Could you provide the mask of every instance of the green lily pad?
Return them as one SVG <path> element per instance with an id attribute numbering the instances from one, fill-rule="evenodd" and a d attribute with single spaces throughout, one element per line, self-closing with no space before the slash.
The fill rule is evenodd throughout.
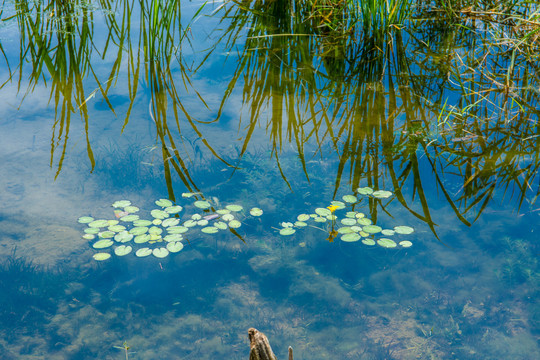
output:
<path id="1" fill-rule="evenodd" d="M 164 211 L 169 214 L 174 214 L 178 213 L 183 210 L 183 207 L 178 205 L 174 205 L 176 206 L 170 206 L 165 208 Z"/>
<path id="2" fill-rule="evenodd" d="M 372 223 L 373 222 L 369 219 L 364 217 L 365 218 L 359 218 L 357 221 L 359 225 L 368 226 L 366 225 L 371 225 Z"/>
<path id="3" fill-rule="evenodd" d="M 90 223 L 95 220 L 93 219 L 95 218 L 88 216 L 83 216 L 78 219 L 78 221 L 79 223 L 84 224 Z"/>
<path id="4" fill-rule="evenodd" d="M 138 207 L 134 206 L 126 206 L 124 209 L 125 212 L 132 213 L 138 212 L 140 209 Z"/>
<path id="5" fill-rule="evenodd" d="M 158 258 L 163 258 L 169 255 L 169 251 L 166 248 L 162 247 L 160 248 L 155 248 L 152 252 L 153 255 Z"/>
<path id="6" fill-rule="evenodd" d="M 359 240 L 360 240 L 361 236 L 356 233 L 349 233 L 342 236 L 341 235 L 341 240 L 345 242 L 355 242 Z"/>
<path id="7" fill-rule="evenodd" d="M 230 221 L 234 220 L 234 215 L 230 214 L 224 214 L 221 219 L 224 221 Z"/>
<path id="8" fill-rule="evenodd" d="M 298 227 L 303 227 L 307 226 L 307 223 L 302 221 L 297 221 L 293 224 Z"/>
<path id="9" fill-rule="evenodd" d="M 180 220 L 177 218 L 170 218 L 163 220 L 161 226 L 166 227 L 175 226 L 179 224 Z"/>
<path id="10" fill-rule="evenodd" d="M 370 236 L 370 234 L 363 231 L 360 231 L 359 234 L 360 236 L 365 237 L 366 237 Z"/>
<path id="11" fill-rule="evenodd" d="M 395 230 L 385 229 L 381 231 L 382 234 L 386 236 L 393 236 L 395 234 Z"/>
<path id="12" fill-rule="evenodd" d="M 154 234 L 155 235 L 160 235 L 162 233 L 163 229 L 156 226 L 150 227 L 148 231 L 150 235 Z"/>
<path id="13" fill-rule="evenodd" d="M 93 240 L 95 237 L 95 235 L 91 234 L 85 234 L 81 237 L 84 239 L 89 240 Z"/>
<path id="14" fill-rule="evenodd" d="M 240 205 L 236 205 L 232 204 L 234 205 L 227 205 L 226 208 L 227 209 L 234 212 L 238 212 L 243 210 L 243 207 Z M 262 215 L 262 212 L 261 213 Z"/>
<path id="15" fill-rule="evenodd" d="M 151 225 L 152 225 L 152 221 L 147 220 L 143 219 L 141 219 L 133 221 L 133 225 L 136 227 L 147 227 Z"/>
<path id="16" fill-rule="evenodd" d="M 94 235 L 99 233 L 100 232 L 100 228 L 94 227 L 91 227 L 84 229 L 84 232 L 87 234 L 94 234 Z"/>
<path id="17" fill-rule="evenodd" d="M 210 227 L 205 227 L 201 229 L 201 232 L 209 234 L 217 233 L 219 230 L 219 229 L 213 226 L 208 226 Z"/>
<path id="18" fill-rule="evenodd" d="M 183 226 L 189 228 L 189 227 L 193 227 L 197 225 L 197 222 L 194 220 L 190 220 L 192 219 L 185 221 L 183 224 Z"/>
<path id="19" fill-rule="evenodd" d="M 239 228 L 241 226 L 241 222 L 237 220 L 231 220 L 228 224 L 229 227 L 234 229 L 235 228 Z"/>
<path id="20" fill-rule="evenodd" d="M 204 219 L 200 219 L 202 220 L 198 220 L 197 223 L 198 226 L 204 226 L 208 225 L 208 220 Z"/>
<path id="21" fill-rule="evenodd" d="M 297 220 L 303 222 L 308 221 L 310 218 L 311 217 L 307 214 L 301 214 L 297 216 Z"/>
<path id="22" fill-rule="evenodd" d="M 337 209 L 341 209 L 345 208 L 345 203 L 340 201 L 331 201 L 331 205 L 337 206 L 339 208 Z"/>
<path id="23" fill-rule="evenodd" d="M 227 209 L 219 209 L 215 211 L 217 212 L 215 213 L 222 215 L 230 213 L 231 211 Z"/>
<path id="24" fill-rule="evenodd" d="M 163 210 L 155 209 L 151 211 L 151 216 L 155 218 L 156 219 L 164 219 L 169 217 L 169 214 Z"/>
<path id="25" fill-rule="evenodd" d="M 173 203 L 168 199 L 160 199 L 156 201 L 155 200 L 155 204 L 161 207 L 165 208 L 173 205 Z"/>
<path id="26" fill-rule="evenodd" d="M 99 219 L 101 220 L 96 220 L 92 221 L 89 223 L 88 224 L 89 227 L 96 228 L 106 227 L 109 226 L 108 220 L 103 220 Z"/>
<path id="27" fill-rule="evenodd" d="M 351 226 L 356 225 L 357 222 L 356 219 L 350 218 L 345 218 L 341 220 L 341 223 L 344 225 Z"/>
<path id="28" fill-rule="evenodd" d="M 355 203 L 359 200 L 353 195 L 344 195 L 342 198 L 345 202 L 350 203 Z"/>
<path id="29" fill-rule="evenodd" d="M 412 242 L 408 241 L 403 241 L 399 242 L 399 245 L 405 248 L 411 247 L 412 246 Z"/>
<path id="30" fill-rule="evenodd" d="M 184 246 L 181 242 L 169 242 L 166 247 L 169 252 L 174 253 L 178 252 L 182 250 Z"/>
<path id="31" fill-rule="evenodd" d="M 126 231 L 124 231 L 115 235 L 114 240 L 121 243 L 128 242 L 132 240 L 134 235 Z"/>
<path id="32" fill-rule="evenodd" d="M 150 248 L 144 247 L 146 248 L 142 248 L 136 251 L 135 255 L 138 257 L 144 257 L 148 256 L 152 254 L 152 250 Z"/>
<path id="33" fill-rule="evenodd" d="M 131 205 L 131 201 L 127 200 L 118 200 L 120 201 L 115 201 L 112 205 L 113 207 L 118 208 L 118 207 L 123 208 Z"/>
<path id="34" fill-rule="evenodd" d="M 112 256 L 110 254 L 106 253 L 97 253 L 93 255 L 93 258 L 97 261 L 103 261 L 108 259 Z"/>
<path id="35" fill-rule="evenodd" d="M 317 217 L 313 219 L 315 220 L 313 221 L 320 222 L 325 222 L 328 220 L 324 217 Z"/>
<path id="36" fill-rule="evenodd" d="M 326 219 L 331 220 L 329 221 L 337 220 L 337 216 L 334 215 L 334 214 L 330 214 L 332 215 L 326 216 Z"/>
<path id="37" fill-rule="evenodd" d="M 374 192 L 372 188 L 368 187 L 360 187 L 358 188 L 357 189 L 357 193 L 361 195 L 369 195 L 373 193 Z"/>
<path id="38" fill-rule="evenodd" d="M 365 214 L 361 213 L 356 213 L 355 217 L 358 219 L 364 218 L 365 216 Z"/>
<path id="39" fill-rule="evenodd" d="M 380 190 L 373 192 L 372 195 L 373 196 L 377 198 L 383 199 L 386 198 L 390 198 L 388 197 L 392 196 L 392 192 L 384 190 Z"/>
<path id="40" fill-rule="evenodd" d="M 119 224 L 119 220 L 108 220 L 108 226 L 113 226 Z"/>
<path id="41" fill-rule="evenodd" d="M 326 208 L 316 208 L 315 211 L 315 213 L 322 217 L 328 216 L 332 214 L 330 210 Z"/>
<path id="42" fill-rule="evenodd" d="M 356 218 L 356 216 L 357 212 L 353 211 L 350 211 L 348 212 L 344 215 L 348 218 Z"/>
<path id="43" fill-rule="evenodd" d="M 284 228 L 279 231 L 280 235 L 290 235 L 294 234 L 296 230 L 294 228 L 288 227 L 286 228 Z"/>
<path id="44" fill-rule="evenodd" d="M 397 245 L 393 240 L 385 238 L 380 238 L 382 239 L 377 240 L 378 245 L 379 245 L 386 248 L 393 248 L 397 246 Z"/>
<path id="45" fill-rule="evenodd" d="M 289 222 L 283 222 L 282 221 L 281 226 L 285 228 L 292 227 L 293 227 L 293 223 Z"/>
<path id="46" fill-rule="evenodd" d="M 129 230 L 129 232 L 130 234 L 135 235 L 139 235 L 144 234 L 148 231 L 148 227 L 135 227 Z"/>
<path id="47" fill-rule="evenodd" d="M 153 225 L 158 226 L 162 224 L 162 220 L 160 219 L 154 219 L 152 222 Z"/>
<path id="48" fill-rule="evenodd" d="M 191 219 L 197 221 L 203 218 L 202 217 L 200 214 L 193 214 L 191 217 Z"/>
<path id="49" fill-rule="evenodd" d="M 261 216 L 263 214 L 263 210 L 259 208 L 255 207 L 250 210 L 250 214 L 253 216 Z"/>
<path id="50" fill-rule="evenodd" d="M 134 241 L 134 243 L 140 244 L 143 243 L 150 241 L 150 237 L 151 238 L 149 234 L 143 234 L 135 236 Z"/>
<path id="51" fill-rule="evenodd" d="M 336 231 L 340 234 L 344 234 L 353 233 L 356 232 L 350 227 L 344 226 L 346 227 L 341 227 Z"/>
<path id="52" fill-rule="evenodd" d="M 214 227 L 218 228 L 219 229 L 223 230 L 227 229 L 228 226 L 227 223 L 226 223 L 222 221 L 217 221 L 215 222 L 214 223 Z"/>
<path id="53" fill-rule="evenodd" d="M 201 209 L 206 209 L 212 206 L 211 205 L 208 201 L 203 200 L 199 200 L 194 202 L 194 206 Z"/>
<path id="54" fill-rule="evenodd" d="M 362 243 L 366 245 L 371 246 L 375 245 L 377 243 L 372 239 L 362 239 Z"/>
<path id="55" fill-rule="evenodd" d="M 100 249 L 109 247 L 113 245 L 113 241 L 112 241 L 109 239 L 103 239 L 98 241 L 91 246 L 96 249 Z"/>
<path id="56" fill-rule="evenodd" d="M 163 241 L 164 240 L 168 242 L 172 242 L 181 241 L 183 238 L 182 234 L 170 234 L 163 237 Z"/>
<path id="57" fill-rule="evenodd" d="M 406 226 L 396 226 L 395 228 L 394 226 L 394 231 L 399 234 L 410 234 L 414 232 L 414 230 L 412 227 Z"/>
<path id="58" fill-rule="evenodd" d="M 126 228 L 126 227 L 122 225 L 112 225 L 108 227 L 108 230 L 114 232 L 121 232 L 127 229 Z"/>
<path id="59" fill-rule="evenodd" d="M 132 247 L 128 245 L 119 245 L 121 246 L 116 247 L 114 251 L 117 256 L 124 256 L 128 254 L 132 251 Z"/>
<path id="60" fill-rule="evenodd" d="M 360 232 L 362 231 L 362 227 L 360 226 L 354 225 L 350 227 L 354 232 Z"/>
<path id="61" fill-rule="evenodd" d="M 202 193 L 198 192 L 193 192 L 189 193 L 182 193 L 182 197 L 187 198 L 197 195 L 199 195 Z"/>
<path id="62" fill-rule="evenodd" d="M 139 219 L 139 217 L 138 215 L 134 215 L 130 214 L 131 215 L 127 215 L 120 218 L 120 220 L 127 222 L 131 222 Z"/>
<path id="63" fill-rule="evenodd" d="M 111 231 L 106 231 L 99 233 L 99 236 L 102 238 L 111 238 L 115 236 L 115 233 Z"/>
<path id="64" fill-rule="evenodd" d="M 363 231 L 370 234 L 374 234 L 382 231 L 382 229 L 380 226 L 374 225 L 367 225 L 363 227 Z"/>
<path id="65" fill-rule="evenodd" d="M 187 232 L 189 229 L 187 227 L 183 226 L 173 226 L 167 228 L 167 232 L 170 234 L 181 234 Z"/>

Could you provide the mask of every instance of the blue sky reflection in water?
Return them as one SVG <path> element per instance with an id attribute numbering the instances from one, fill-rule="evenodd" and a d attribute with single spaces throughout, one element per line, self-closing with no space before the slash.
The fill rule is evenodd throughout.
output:
<path id="1" fill-rule="evenodd" d="M 163 79 L 142 69 L 134 101 L 126 86 L 134 77 L 122 67 L 107 93 L 109 105 L 98 89 L 92 75 L 82 79 L 87 107 L 88 137 L 95 164 L 92 172 L 84 122 L 74 105 L 65 152 L 62 148 L 67 128 L 60 129 L 48 72 L 27 95 L 25 82 L 18 93 L 16 77 L 1 88 L 0 129 L 0 287 L 2 316 L 0 358 L 11 359 L 42 357 L 49 359 L 121 359 L 125 354 L 114 346 L 130 345 L 130 359 L 248 359 L 247 328 L 255 327 L 267 334 L 278 357 L 284 359 L 287 346 L 293 346 L 296 359 L 458 358 L 463 359 L 535 359 L 539 353 L 540 307 L 536 300 L 539 289 L 536 198 L 538 180 L 518 182 L 529 175 L 519 172 L 504 182 L 508 169 L 482 177 L 512 153 L 488 157 L 485 143 L 522 128 L 519 122 L 489 133 L 483 144 L 467 125 L 483 116 L 480 110 L 461 124 L 450 111 L 438 119 L 432 103 L 406 100 L 406 83 L 391 74 L 381 83 L 371 81 L 368 71 L 358 93 L 337 95 L 330 84 L 322 101 L 295 88 L 280 88 L 269 78 L 287 75 L 272 69 L 274 59 L 263 51 L 249 58 L 217 42 L 220 32 L 208 36 L 208 24 L 215 26 L 216 18 L 200 17 L 190 32 L 193 48 L 183 43 L 182 63 L 199 65 L 211 44 L 219 45 L 196 72 L 173 59 L 169 62 L 185 113 L 167 97 Z M 114 219 L 112 202 L 126 198 L 141 209 L 141 218 L 148 218 L 156 199 L 171 198 L 184 207 L 183 220 L 195 212 L 206 215 L 180 194 L 200 191 L 214 204 L 241 204 L 246 210 L 256 206 L 264 210 L 262 217 L 246 217 L 236 236 L 229 232 L 189 235 L 182 251 L 162 259 L 131 254 L 96 263 L 90 241 L 80 238 L 86 226 L 76 222 L 80 216 Z M 279 236 L 280 224 L 353 193 L 359 185 L 391 190 L 395 195 L 385 200 L 365 199 L 354 207 L 385 229 L 400 225 L 413 226 L 415 233 L 401 237 L 414 243 L 411 248 L 386 249 L 357 242 L 327 241 L 328 233 L 309 226 L 290 236 Z M 99 80 L 107 79 L 116 58 L 110 51 L 102 61 L 95 53 L 90 61 Z M 17 27 L 6 25 L 13 37 L 0 37 L 12 65 L 18 63 Z M 517 166 L 526 169 L 539 154 L 527 147 Z M 320 60 L 333 82 L 332 59 Z M 409 77 L 422 77 L 422 69 L 411 65 Z M 95 33 L 96 48 L 104 44 L 105 34 Z M 417 115 L 425 106 L 428 116 L 409 118 L 408 110 Z M 443 94 L 451 99 L 462 96 L 445 88 Z M 103 16 L 95 12 L 95 22 L 105 27 Z M 403 69 L 398 58 L 387 69 Z M 462 127 L 449 130 L 447 117 Z M 350 107 L 335 104 L 338 99 L 354 103 Z M 30 75 L 31 66 L 23 67 L 23 80 Z M 237 81 L 219 108 L 230 83 Z M 491 186 L 490 180 L 497 174 L 502 181 Z M 179 134 L 173 109 L 179 110 Z M 3 64 L 2 83 L 10 72 Z M 490 189 L 489 198 L 474 195 Z M 485 155 L 485 167 L 474 159 Z M 197 10 L 181 13 L 186 20 Z M 408 43 L 409 57 L 416 47 Z M 122 131 L 128 110 L 131 116 Z M 346 210 L 335 210 L 342 218 Z M 357 99 L 369 104 L 354 104 Z"/>

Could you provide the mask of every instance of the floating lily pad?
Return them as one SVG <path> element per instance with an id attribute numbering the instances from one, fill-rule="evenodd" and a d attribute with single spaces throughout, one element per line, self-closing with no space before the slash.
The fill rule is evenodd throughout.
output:
<path id="1" fill-rule="evenodd" d="M 111 231 L 106 231 L 99 233 L 99 236 L 102 238 L 111 238 L 115 236 L 115 233 Z"/>
<path id="2" fill-rule="evenodd" d="M 169 255 L 169 251 L 166 248 L 162 247 L 160 248 L 155 248 L 152 252 L 153 255 L 158 258 L 163 258 Z"/>
<path id="3" fill-rule="evenodd" d="M 216 213 L 220 214 L 221 215 L 227 214 L 231 212 L 230 210 L 226 209 L 219 209 L 215 211 L 217 212 Z"/>
<path id="4" fill-rule="evenodd" d="M 341 235 L 341 240 L 345 242 L 355 242 L 359 240 L 360 240 L 361 236 L 356 233 L 349 233 L 342 236 Z"/>
<path id="5" fill-rule="evenodd" d="M 84 229 L 84 232 L 87 234 L 98 234 L 100 232 L 100 228 L 94 227 L 91 227 Z"/>
<path id="6" fill-rule="evenodd" d="M 172 226 L 174 227 L 169 227 L 167 228 L 167 232 L 170 234 L 180 234 L 184 233 L 188 231 L 188 228 L 184 226 Z"/>
<path id="7" fill-rule="evenodd" d="M 184 246 L 181 242 L 169 242 L 166 247 L 169 252 L 174 253 L 178 252 L 182 250 Z"/>
<path id="8" fill-rule="evenodd" d="M 108 253 L 97 253 L 93 255 L 93 258 L 97 261 L 101 261 L 109 259 L 112 256 Z"/>
<path id="9" fill-rule="evenodd" d="M 108 230 L 114 232 L 120 232 L 125 230 L 126 228 L 125 226 L 121 225 L 112 225 L 108 227 Z"/>
<path id="10" fill-rule="evenodd" d="M 175 226 L 179 224 L 180 220 L 177 218 L 170 218 L 163 220 L 161 225 L 164 227 Z"/>
<path id="11" fill-rule="evenodd" d="M 120 220 L 127 222 L 131 222 L 139 219 L 139 216 L 137 215 L 133 215 L 129 214 L 131 215 L 127 215 L 120 218 Z"/>
<path id="12" fill-rule="evenodd" d="M 230 214 L 224 214 L 221 219 L 224 221 L 230 221 L 234 220 L 234 215 Z"/>
<path id="13" fill-rule="evenodd" d="M 359 234 L 360 236 L 365 237 L 366 237 L 370 236 L 370 234 L 363 231 L 360 231 Z"/>
<path id="14" fill-rule="evenodd" d="M 360 218 L 357 220 L 358 224 L 365 226 L 369 225 L 373 222 L 369 219 L 364 217 L 365 218 Z"/>
<path id="15" fill-rule="evenodd" d="M 109 239 L 102 239 L 93 244 L 93 248 L 98 249 L 105 248 L 109 247 L 113 245 L 113 241 Z"/>
<path id="16" fill-rule="evenodd" d="M 126 231 L 124 231 L 115 235 L 114 240 L 118 242 L 122 242 L 122 243 L 131 241 L 133 239 L 133 235 Z"/>
<path id="17" fill-rule="evenodd" d="M 399 245 L 405 248 L 411 247 L 412 246 L 412 242 L 408 241 L 403 241 L 399 242 Z"/>
<path id="18" fill-rule="evenodd" d="M 205 227 L 201 229 L 201 232 L 209 234 L 217 233 L 219 230 L 218 228 L 213 226 L 208 226 L 210 227 Z"/>
<path id="19" fill-rule="evenodd" d="M 202 194 L 199 192 L 192 192 L 190 193 L 182 193 L 182 197 L 187 198 L 197 195 Z"/>
<path id="20" fill-rule="evenodd" d="M 414 230 L 412 227 L 406 226 L 396 226 L 395 228 L 394 226 L 394 231 L 399 234 L 410 234 L 414 232 Z"/>
<path id="21" fill-rule="evenodd" d="M 355 217 L 358 219 L 364 218 L 365 216 L 365 214 L 361 213 L 356 213 Z"/>
<path id="22" fill-rule="evenodd" d="M 154 219 L 152 222 L 153 225 L 158 226 L 162 224 L 162 220 L 160 219 Z"/>
<path id="23" fill-rule="evenodd" d="M 357 193 L 361 195 L 369 195 L 373 193 L 374 192 L 372 188 L 368 187 L 360 187 L 358 188 L 357 189 Z"/>
<path id="24" fill-rule="evenodd" d="M 362 243 L 366 245 L 371 246 L 375 245 L 377 243 L 372 239 L 362 239 Z"/>
<path id="25" fill-rule="evenodd" d="M 280 230 L 280 235 L 290 235 L 294 234 L 296 230 L 294 228 L 288 227 Z"/>
<path id="26" fill-rule="evenodd" d="M 344 215 L 348 218 L 356 218 L 356 216 L 357 212 L 353 211 L 350 211 L 348 212 Z"/>
<path id="27" fill-rule="evenodd" d="M 185 221 L 183 224 L 183 226 L 189 228 L 189 227 L 193 227 L 197 225 L 197 222 L 193 220 L 190 219 L 190 220 Z"/>
<path id="28" fill-rule="evenodd" d="M 337 233 L 343 234 L 354 233 L 355 231 L 350 227 L 344 226 L 346 227 L 340 227 L 337 231 L 339 232 Z"/>
<path id="29" fill-rule="evenodd" d="M 325 222 L 328 220 L 324 217 L 317 217 L 313 219 L 315 220 L 313 221 L 320 222 Z"/>
<path id="30" fill-rule="evenodd" d="M 333 213 L 332 215 L 326 216 L 326 219 L 333 221 L 333 220 L 337 220 L 337 215 L 336 217 Z"/>
<path id="31" fill-rule="evenodd" d="M 133 225 L 136 227 L 147 227 L 151 225 L 152 225 L 152 221 L 147 220 L 143 219 L 141 219 L 133 221 Z"/>
<path id="32" fill-rule="evenodd" d="M 147 242 L 150 240 L 150 235 L 148 234 L 143 234 L 135 236 L 134 240 L 134 244 L 135 243 L 139 244 Z"/>
<path id="33" fill-rule="evenodd" d="M 129 230 L 129 232 L 130 234 L 137 235 L 145 234 L 148 230 L 148 227 L 135 227 Z"/>
<path id="34" fill-rule="evenodd" d="M 363 231 L 370 234 L 374 234 L 382 231 L 382 229 L 380 226 L 374 225 L 367 225 L 363 227 Z"/>
<path id="35" fill-rule="evenodd" d="M 349 218 L 345 218 L 341 220 L 341 222 L 344 226 L 345 225 L 349 226 L 356 225 L 357 222 L 356 219 Z"/>
<path id="36" fill-rule="evenodd" d="M 315 213 L 322 217 L 323 216 L 328 216 L 332 214 L 330 210 L 326 208 L 316 208 L 315 211 Z"/>
<path id="37" fill-rule="evenodd" d="M 395 234 L 395 230 L 385 229 L 381 231 L 382 234 L 386 236 L 393 236 Z"/>
<path id="38" fill-rule="evenodd" d="M 115 201 L 112 205 L 113 207 L 118 208 L 118 207 L 123 208 L 131 205 L 131 201 L 127 200 L 118 200 L 120 201 Z"/>
<path id="39" fill-rule="evenodd" d="M 206 226 L 208 224 L 208 220 L 204 219 L 200 219 L 202 220 L 197 221 L 197 225 L 200 226 Z"/>
<path id="40" fill-rule="evenodd" d="M 156 201 L 155 200 L 155 204 L 163 208 L 168 207 L 173 205 L 172 201 L 171 201 L 168 199 L 160 199 Z"/>
<path id="41" fill-rule="evenodd" d="M 351 228 L 354 232 L 358 232 L 362 231 L 362 227 L 356 225 L 352 225 L 354 226 L 351 226 Z"/>
<path id="42" fill-rule="evenodd" d="M 293 223 L 289 222 L 283 222 L 282 221 L 281 226 L 285 228 L 292 227 L 293 227 Z"/>
<path id="43" fill-rule="evenodd" d="M 392 196 L 392 192 L 384 190 L 380 190 L 373 192 L 372 195 L 373 196 L 377 198 L 383 199 L 386 198 L 390 198 L 388 197 Z"/>
<path id="44" fill-rule="evenodd" d="M 214 222 L 214 227 L 215 227 L 219 229 L 223 230 L 227 229 L 228 226 L 227 223 L 221 221 L 218 221 Z"/>
<path id="45" fill-rule="evenodd" d="M 84 224 L 90 223 L 95 220 L 93 219 L 95 218 L 88 216 L 83 216 L 78 219 L 78 221 L 79 223 Z"/>
<path id="46" fill-rule="evenodd" d="M 311 217 L 307 214 L 301 214 L 297 216 L 297 220 L 303 222 L 308 221 L 310 218 Z"/>
<path id="47" fill-rule="evenodd" d="M 164 219 L 169 217 L 169 214 L 163 210 L 155 209 L 151 211 L 151 216 L 157 219 Z"/>
<path id="48" fill-rule="evenodd" d="M 140 209 L 138 207 L 134 206 L 126 206 L 124 209 L 125 212 L 132 213 L 138 212 Z"/>
<path id="49" fill-rule="evenodd" d="M 263 214 L 263 210 L 259 208 L 255 207 L 250 210 L 250 214 L 253 216 L 261 216 Z"/>
<path id="50" fill-rule="evenodd" d="M 89 228 L 90 227 L 97 228 L 105 227 L 109 226 L 108 220 L 95 220 L 88 223 Z"/>
<path id="51" fill-rule="evenodd" d="M 232 204 L 234 205 L 227 205 L 226 208 L 227 209 L 234 212 L 238 212 L 243 210 L 243 207 L 240 205 L 236 205 Z"/>
<path id="52" fill-rule="evenodd" d="M 197 221 L 203 218 L 202 217 L 200 214 L 193 214 L 191 217 L 191 219 Z"/>
<path id="53" fill-rule="evenodd" d="M 339 208 L 337 209 L 341 209 L 345 208 L 345 203 L 340 201 L 331 201 L 331 205 L 337 206 Z"/>
<path id="54" fill-rule="evenodd" d="M 174 242 L 179 241 L 183 239 L 183 236 L 180 234 L 171 234 L 167 235 L 162 239 L 168 242 Z"/>
<path id="55" fill-rule="evenodd" d="M 385 238 L 380 238 L 382 239 L 377 240 L 378 245 L 379 245 L 386 248 L 393 248 L 397 246 L 397 245 L 393 240 Z"/>
<path id="56" fill-rule="evenodd" d="M 84 239 L 89 240 L 93 240 L 95 237 L 95 235 L 91 234 L 85 234 L 81 237 Z"/>
<path id="57" fill-rule="evenodd" d="M 174 214 L 178 213 L 183 210 L 183 207 L 178 205 L 174 205 L 176 206 L 170 206 L 165 208 L 164 211 L 169 214 Z"/>
<path id="58" fill-rule="evenodd" d="M 231 220 L 228 224 L 229 227 L 234 229 L 235 228 L 239 228 L 241 226 L 241 222 L 237 220 Z"/>
<path id="59" fill-rule="evenodd" d="M 359 200 L 353 195 L 344 195 L 342 198 L 345 202 L 350 203 L 355 203 Z"/>
<path id="60" fill-rule="evenodd" d="M 163 229 L 156 226 L 150 227 L 148 231 L 150 235 L 154 234 L 155 235 L 160 235 L 162 233 Z"/>
<path id="61" fill-rule="evenodd" d="M 203 209 L 207 209 L 207 208 L 211 207 L 211 205 L 208 201 L 202 200 L 197 200 L 199 201 L 195 201 L 194 204 L 195 207 Z"/>
<path id="62" fill-rule="evenodd" d="M 298 227 L 303 227 L 307 226 L 307 223 L 302 221 L 297 221 L 293 224 Z"/>
<path id="63" fill-rule="evenodd" d="M 138 257 L 144 257 L 148 256 L 152 254 L 152 250 L 150 248 L 144 247 L 146 248 L 142 248 L 136 251 L 135 255 Z"/>
<path id="64" fill-rule="evenodd" d="M 117 220 L 108 220 L 107 223 L 108 221 L 108 226 L 113 226 L 119 224 L 119 221 Z"/>
<path id="65" fill-rule="evenodd" d="M 121 246 L 116 247 L 114 251 L 117 256 L 124 256 L 128 254 L 132 251 L 132 247 L 128 245 L 119 245 Z"/>

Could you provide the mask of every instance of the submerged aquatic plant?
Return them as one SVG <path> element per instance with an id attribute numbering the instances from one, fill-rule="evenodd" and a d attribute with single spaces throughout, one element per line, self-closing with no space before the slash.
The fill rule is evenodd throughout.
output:
<path id="1" fill-rule="evenodd" d="M 244 241 L 235 229 L 241 228 L 242 220 L 248 216 L 257 217 L 263 215 L 263 210 L 257 207 L 250 209 L 248 215 L 243 212 L 243 205 L 229 204 L 222 209 L 216 197 L 211 200 L 197 200 L 196 196 L 193 204 L 194 209 L 200 209 L 204 214 L 195 213 L 181 223 L 181 217 L 180 212 L 185 208 L 174 204 L 170 199 L 159 199 L 154 203 L 162 209 L 154 209 L 149 212 L 153 220 L 141 219 L 139 215 L 131 214 L 140 210 L 128 200 L 118 200 L 113 203 L 115 219 L 95 219 L 90 216 L 82 216 L 78 219 L 79 223 L 88 225 L 82 238 L 89 240 L 93 248 L 100 251 L 92 256 L 97 261 L 103 261 L 111 258 L 113 252 L 117 256 L 125 256 L 132 253 L 137 257 L 145 257 L 151 255 L 157 258 L 167 257 L 171 253 L 176 253 L 182 250 L 185 245 L 181 242 L 188 239 L 186 233 L 199 231 L 205 234 L 214 234 L 224 230 L 228 230 L 237 237 Z M 183 193 L 182 198 L 191 198 L 202 193 Z M 107 250 L 113 248 L 112 253 Z"/>
<path id="2" fill-rule="evenodd" d="M 412 242 L 408 241 L 400 241 L 399 243 L 387 238 L 381 238 L 375 241 L 374 236 L 379 233 L 386 236 L 392 236 L 395 234 L 410 234 L 414 232 L 413 227 L 402 225 L 396 226 L 392 229 L 385 229 L 372 223 L 372 220 L 367 218 L 363 213 L 355 211 L 348 211 L 345 215 L 338 223 L 344 226 L 337 227 L 339 218 L 335 214 L 336 210 L 341 210 L 346 208 L 348 204 L 355 205 L 360 201 L 357 197 L 368 196 L 377 199 L 384 199 L 389 198 L 392 194 L 390 191 L 382 190 L 375 191 L 369 187 L 357 188 L 357 195 L 346 195 L 341 198 L 346 202 L 336 201 L 332 201 L 332 204 L 326 208 L 316 208 L 312 214 L 301 214 L 297 216 L 297 220 L 294 224 L 290 222 L 282 222 L 279 234 L 285 236 L 294 234 L 297 229 L 309 226 L 328 232 L 328 236 L 327 241 L 332 242 L 339 235 L 341 235 L 341 240 L 347 242 L 355 242 L 361 239 L 363 244 L 371 246 L 377 244 L 382 247 L 389 248 L 393 248 L 399 246 L 406 248 L 412 246 Z M 309 219 L 322 224 L 330 220 L 330 225 L 326 229 L 308 224 Z"/>

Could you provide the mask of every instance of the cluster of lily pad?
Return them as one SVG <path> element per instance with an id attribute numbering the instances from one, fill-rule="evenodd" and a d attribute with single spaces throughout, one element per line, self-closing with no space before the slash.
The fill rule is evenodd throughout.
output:
<path id="1" fill-rule="evenodd" d="M 137 214 L 140 210 L 128 200 L 120 200 L 113 203 L 115 219 L 95 219 L 90 216 L 82 216 L 77 221 L 88 226 L 84 231 L 83 238 L 90 241 L 93 248 L 100 251 L 92 256 L 97 261 L 108 260 L 111 256 L 111 252 L 118 256 L 124 256 L 133 252 L 134 246 L 138 248 L 135 252 L 136 257 L 144 257 L 152 255 L 158 258 L 162 258 L 182 250 L 184 246 L 183 241 L 189 231 L 199 230 L 206 234 L 214 234 L 222 230 L 229 230 L 233 231 L 242 225 L 239 218 L 243 213 L 244 207 L 232 204 L 216 209 L 220 203 L 212 204 L 207 200 L 197 200 L 193 202 L 194 207 L 201 210 L 202 214 L 196 213 L 183 220 L 180 214 L 184 208 L 167 199 L 160 199 L 154 202 L 159 207 L 150 211 L 151 220 L 143 219 Z M 264 212 L 259 208 L 252 208 L 249 212 L 251 216 L 260 216 Z M 181 197 L 190 198 L 201 193 L 183 193 Z"/>
<path id="2" fill-rule="evenodd" d="M 312 214 L 298 214 L 296 222 L 282 222 L 279 233 L 286 236 L 294 234 L 299 229 L 309 226 L 318 228 L 330 234 L 328 240 L 332 242 L 335 237 L 340 236 L 341 241 L 350 242 L 355 242 L 360 240 L 366 245 L 377 245 L 387 248 L 394 248 L 398 246 L 404 247 L 408 247 L 412 246 L 412 242 L 405 240 L 397 242 L 391 239 L 387 238 L 396 234 L 410 234 L 414 232 L 413 227 L 402 225 L 393 227 L 392 229 L 385 229 L 375 224 L 363 213 L 356 211 L 349 211 L 345 213 L 343 218 L 339 218 L 335 212 L 344 209 L 348 206 L 352 206 L 356 204 L 361 200 L 360 197 L 365 196 L 380 199 L 385 199 L 392 196 L 392 192 L 385 190 L 374 190 L 369 187 L 362 187 L 357 189 L 356 195 L 344 195 L 341 201 L 332 201 L 330 206 L 323 208 L 324 207 L 316 208 Z M 326 229 L 309 224 L 309 222 L 314 222 L 320 225 L 326 223 Z M 380 234 L 388 237 L 375 239 Z"/>

